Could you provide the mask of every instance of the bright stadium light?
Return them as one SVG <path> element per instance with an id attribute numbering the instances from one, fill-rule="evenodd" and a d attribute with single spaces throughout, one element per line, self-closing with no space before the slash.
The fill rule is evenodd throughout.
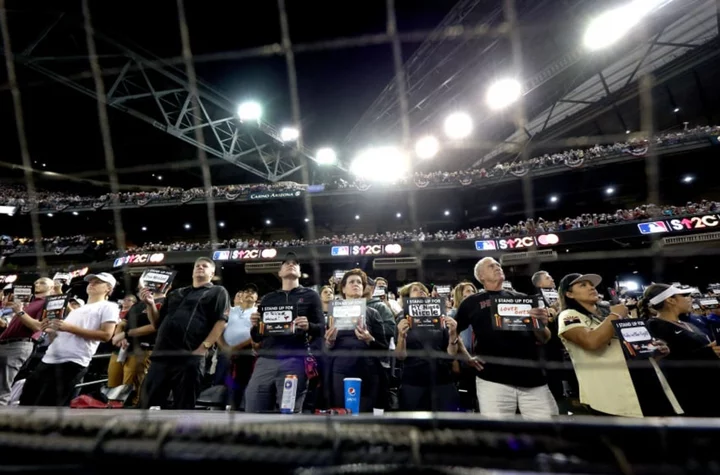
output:
<path id="1" fill-rule="evenodd" d="M 461 112 L 456 112 L 449 115 L 444 122 L 444 131 L 447 136 L 452 139 L 462 139 L 467 137 L 471 134 L 473 127 L 473 122 L 471 117 L 467 113 Z"/>
<path id="2" fill-rule="evenodd" d="M 424 159 L 429 159 L 434 157 L 438 153 L 440 146 L 438 139 L 433 136 L 427 136 L 420 139 L 416 142 L 415 149 L 416 154 L 419 158 Z"/>
<path id="3" fill-rule="evenodd" d="M 259 121 L 262 115 L 262 108 L 259 103 L 252 101 L 248 101 L 240 104 L 237 111 L 239 119 L 244 122 L 255 121 Z"/>
<path id="4" fill-rule="evenodd" d="M 500 110 L 516 102 L 521 97 L 522 89 L 520 82 L 515 79 L 509 78 L 505 78 L 497 81 L 490 86 L 487 92 L 486 101 L 489 107 L 493 110 Z"/>
<path id="5" fill-rule="evenodd" d="M 350 171 L 359 178 L 369 181 L 379 181 L 392 182 L 407 175 L 409 164 L 408 156 L 396 147 L 390 146 L 382 146 L 368 149 L 358 154 L 351 164 Z"/>
<path id="6" fill-rule="evenodd" d="M 295 128 L 291 127 L 284 127 L 281 131 L 280 135 L 283 142 L 289 142 L 296 141 L 299 137 L 299 130 Z"/>
<path id="7" fill-rule="evenodd" d="M 647 15 L 671 2 L 673 0 L 632 0 L 626 4 L 609 10 L 601 14 L 591 21 L 587 28 L 583 38 L 584 47 L 592 51 L 603 49 L 617 42 L 635 27 Z"/>
<path id="8" fill-rule="evenodd" d="M 330 148 L 325 147 L 319 149 L 316 154 L 316 160 L 319 164 L 324 165 L 331 165 L 337 162 L 337 156 L 334 150 Z"/>

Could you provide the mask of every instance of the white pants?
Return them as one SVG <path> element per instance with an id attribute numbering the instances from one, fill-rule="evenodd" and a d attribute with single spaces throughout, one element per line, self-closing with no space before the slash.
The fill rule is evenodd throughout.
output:
<path id="1" fill-rule="evenodd" d="M 481 414 L 492 417 L 515 416 L 518 407 L 523 418 L 539 420 L 550 418 L 559 414 L 557 405 L 547 385 L 530 388 L 517 387 L 486 381 L 477 376 L 476 381 L 477 395 Z"/>

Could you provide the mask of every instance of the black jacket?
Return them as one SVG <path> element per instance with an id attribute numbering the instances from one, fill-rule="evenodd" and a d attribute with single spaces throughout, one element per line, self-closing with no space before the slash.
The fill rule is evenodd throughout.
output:
<path id="1" fill-rule="evenodd" d="M 265 295 L 260 303 L 261 306 L 269 306 L 293 304 L 297 306 L 297 317 L 307 317 L 309 324 L 308 332 L 297 330 L 295 335 L 289 336 L 267 336 L 259 335 L 259 326 L 253 326 L 251 330 L 251 337 L 254 342 L 262 342 L 262 350 L 268 351 L 277 350 L 301 350 L 306 348 L 306 334 L 316 338 L 323 338 L 325 330 L 325 320 L 319 295 L 314 290 L 300 286 L 287 292 L 280 290 Z M 275 356 L 271 354 L 263 356 L 274 357 L 282 357 L 282 355 Z"/>

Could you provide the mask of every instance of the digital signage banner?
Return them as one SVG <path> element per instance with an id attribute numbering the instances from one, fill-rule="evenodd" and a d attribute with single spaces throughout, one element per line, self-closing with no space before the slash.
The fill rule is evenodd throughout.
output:
<path id="1" fill-rule="evenodd" d="M 260 260 L 269 260 L 273 259 L 278 255 L 278 251 L 273 248 L 266 248 L 264 249 L 246 249 L 222 250 L 214 251 L 212 258 L 215 261 L 237 261 Z"/>
<path id="2" fill-rule="evenodd" d="M 402 246 L 398 244 L 368 244 L 364 245 L 349 245 L 333 246 L 330 250 L 330 255 L 334 257 L 367 256 L 394 255 L 401 254 L 403 250 Z"/>
<path id="3" fill-rule="evenodd" d="M 661 237 L 708 232 L 720 230 L 720 214 L 707 214 L 688 217 L 678 217 L 568 230 L 534 236 L 510 237 L 500 239 L 474 240 L 427 241 L 418 243 L 423 249 L 425 258 L 447 258 L 454 255 L 464 255 L 468 252 L 505 252 L 547 249 L 560 246 L 615 239 L 647 238 L 652 235 Z M 111 262 L 113 267 L 183 263 L 189 263 L 200 257 L 211 257 L 216 261 L 241 263 L 241 262 L 270 260 L 277 259 L 279 255 L 289 252 L 295 253 L 301 261 L 307 263 L 312 259 L 311 249 L 307 247 L 290 247 L 278 249 L 274 248 L 250 249 L 230 249 L 211 251 L 197 251 L 162 253 L 133 254 L 120 257 Z M 412 251 L 411 244 L 390 243 L 386 244 L 369 244 L 321 246 L 315 247 L 316 255 L 322 262 L 338 261 L 362 257 L 383 257 L 408 254 Z"/>

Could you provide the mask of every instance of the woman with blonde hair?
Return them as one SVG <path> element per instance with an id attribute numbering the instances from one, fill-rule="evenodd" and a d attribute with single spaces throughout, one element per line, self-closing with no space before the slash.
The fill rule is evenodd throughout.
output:
<path id="1" fill-rule="evenodd" d="M 397 324 L 397 342 L 394 354 L 398 360 L 403 362 L 402 376 L 399 397 L 400 411 L 457 411 L 459 404 L 458 392 L 453 382 L 450 359 L 430 356 L 426 357 L 408 356 L 407 351 L 445 352 L 452 356 L 457 355 L 459 347 L 459 338 L 457 334 L 457 323 L 451 317 L 444 317 L 444 326 L 439 329 L 425 329 L 411 328 L 408 315 L 401 315 Z M 403 299 L 428 297 L 428 288 L 420 282 L 412 282 L 399 290 Z"/>

